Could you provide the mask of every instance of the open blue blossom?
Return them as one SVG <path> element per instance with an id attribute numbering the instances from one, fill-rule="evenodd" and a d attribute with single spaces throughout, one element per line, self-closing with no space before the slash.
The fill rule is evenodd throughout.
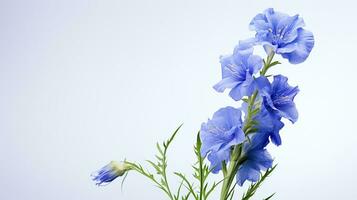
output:
<path id="1" fill-rule="evenodd" d="M 263 45 L 268 54 L 272 51 L 283 56 L 283 57 L 288 59 L 290 63 L 295 64 L 301 63 L 306 60 L 310 53 L 314 45 L 314 37 L 312 32 L 308 31 L 303 28 L 305 25 L 303 19 L 298 15 L 290 16 L 286 14 L 274 11 L 274 9 L 270 8 L 261 13 L 256 15 L 250 23 L 250 29 L 256 31 L 255 38 L 246 41 Z"/>
<path id="2" fill-rule="evenodd" d="M 100 185 L 98 186 L 104 185 L 111 182 L 115 179 L 120 176 L 122 176 L 129 170 L 129 166 L 128 165 L 124 163 L 120 163 L 113 161 L 111 161 L 111 162 L 96 172 L 91 175 L 92 176 L 92 180 L 96 182 L 96 185 Z"/>
<path id="3" fill-rule="evenodd" d="M 253 54 L 253 48 L 242 48 L 242 46 L 237 46 L 234 50 L 233 55 L 225 56 L 221 56 L 220 60 L 221 64 L 222 72 L 222 80 L 213 87 L 218 92 L 222 92 L 227 88 L 231 89 L 229 95 L 236 101 L 240 100 L 243 96 L 247 96 L 251 95 L 254 91 L 255 87 L 253 74 L 257 73 L 263 64 L 262 59 L 258 56 Z"/>
<path id="4" fill-rule="evenodd" d="M 236 175 L 237 185 L 242 186 L 246 180 L 253 182 L 257 182 L 259 180 L 261 171 L 264 171 L 272 167 L 273 161 L 271 156 L 265 148 L 267 144 L 266 135 L 263 133 L 256 133 L 251 139 L 250 141 L 246 141 L 243 146 L 243 156 L 245 157 L 245 161 L 241 164 Z"/>
<path id="5" fill-rule="evenodd" d="M 279 118 L 279 117 L 283 117 L 288 119 L 295 124 L 298 118 L 298 113 L 294 102 L 293 101 L 295 97 L 299 91 L 298 87 L 293 87 L 288 84 L 288 78 L 281 75 L 276 75 L 278 76 L 274 76 L 274 79 L 271 85 L 269 81 L 266 77 L 260 77 L 256 79 L 259 90 L 259 92 L 263 99 L 263 104 L 267 111 L 275 115 Z"/>
<path id="6" fill-rule="evenodd" d="M 201 150 L 201 155 L 204 156 L 208 155 L 207 157 L 211 164 L 211 168 L 213 173 L 218 173 L 221 169 L 222 162 L 224 161 L 228 162 L 230 158 L 230 151 L 232 146 L 242 143 L 245 139 L 245 135 L 241 128 L 242 124 L 241 115 L 241 110 L 231 107 L 226 107 L 220 109 L 214 113 L 213 118 L 207 121 L 209 122 L 201 124 L 200 137 L 202 143 Z"/>

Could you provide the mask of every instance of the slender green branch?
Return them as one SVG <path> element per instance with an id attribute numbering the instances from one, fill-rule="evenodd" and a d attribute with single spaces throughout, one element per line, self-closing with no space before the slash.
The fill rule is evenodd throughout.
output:
<path id="1" fill-rule="evenodd" d="M 170 138 L 161 145 L 157 142 L 157 149 L 159 153 L 159 154 L 155 156 L 157 160 L 156 163 L 149 160 L 146 161 L 154 168 L 156 172 L 162 178 L 158 179 L 153 175 L 153 174 L 146 170 L 144 170 L 142 166 L 138 164 L 126 161 L 124 162 L 129 165 L 131 169 L 143 175 L 153 182 L 155 183 L 155 185 L 166 193 L 170 200 L 176 200 L 180 197 L 176 197 L 171 191 L 168 180 L 167 175 L 166 168 L 167 170 L 167 151 L 171 143 L 182 126 L 182 123 L 174 132 Z"/>

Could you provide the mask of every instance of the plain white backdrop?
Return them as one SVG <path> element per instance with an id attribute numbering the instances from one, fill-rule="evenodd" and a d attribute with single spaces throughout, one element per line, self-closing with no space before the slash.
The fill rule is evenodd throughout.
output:
<path id="1" fill-rule="evenodd" d="M 169 168 L 171 172 L 181 170 L 189 175 L 194 156 L 192 148 L 200 124 L 212 115 L 218 108 L 229 105 L 240 106 L 226 95 L 217 93 L 211 88 L 220 78 L 219 55 L 230 53 L 239 40 L 254 36 L 247 28 L 251 18 L 268 7 L 293 15 L 299 13 L 315 36 L 315 47 L 307 61 L 295 67 L 280 57 L 276 57 L 284 63 L 271 71 L 288 76 L 290 84 L 299 86 L 301 91 L 296 100 L 301 119 L 293 126 L 288 123 L 282 132 L 283 144 L 279 149 L 271 146 L 270 150 L 279 166 L 253 199 L 261 199 L 276 191 L 275 200 L 297 200 L 336 199 L 353 200 L 357 198 L 356 182 L 357 176 L 356 133 L 356 73 L 357 15 L 355 2 L 346 0 L 334 1 L 314 1 L 306 0 L 294 1 L 224 0 L 218 1 L 172 0 L 52 1 L 10 1 L 0 0 L 0 200 L 57 199 L 76 200 L 105 199 L 110 200 L 165 199 L 161 192 L 143 177 L 130 173 L 121 192 L 119 179 L 106 187 L 96 187 L 90 178 L 90 173 L 111 161 L 127 159 L 144 163 L 144 160 L 153 158 L 156 142 L 166 139 L 180 123 L 185 123 L 169 153 Z M 169 177 L 174 186 L 178 184 L 177 178 Z M 219 175 L 213 179 L 219 180 Z"/>

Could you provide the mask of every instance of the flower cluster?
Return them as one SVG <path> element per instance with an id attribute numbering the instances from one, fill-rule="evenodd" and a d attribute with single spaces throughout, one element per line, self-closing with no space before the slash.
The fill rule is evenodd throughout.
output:
<path id="1" fill-rule="evenodd" d="M 271 142 L 278 146 L 282 143 L 279 132 L 284 125 L 282 117 L 294 123 L 298 120 L 298 113 L 293 99 L 299 91 L 298 87 L 288 85 L 288 78 L 282 75 L 274 75 L 270 81 L 266 73 L 269 68 L 281 63 L 277 61 L 273 62 L 274 55 L 279 54 L 293 64 L 297 64 L 306 60 L 314 45 L 313 33 L 304 29 L 303 19 L 297 15 L 293 16 L 277 12 L 271 8 L 255 16 L 250 24 L 250 29 L 256 31 L 255 37 L 240 41 L 234 50 L 232 55 L 222 56 L 220 60 L 222 71 L 222 80 L 212 87 L 218 92 L 222 92 L 226 89 L 230 89 L 229 96 L 236 101 L 243 100 L 241 108 L 226 107 L 219 109 L 207 123 L 203 123 L 201 127 L 200 136 L 202 142 L 201 155 L 207 157 L 211 164 L 212 173 L 217 173 L 222 170 L 227 177 L 235 175 L 237 184 L 242 186 L 245 181 L 255 182 L 259 180 L 261 172 L 271 168 L 274 160 L 265 147 Z M 264 60 L 260 57 L 253 54 L 254 46 L 263 45 L 268 57 Z M 229 179 L 223 184 L 230 186 Z M 227 168 L 228 164 L 233 167 Z"/>
<path id="2" fill-rule="evenodd" d="M 189 181 L 187 176 L 179 172 L 174 173 L 182 182 L 175 192 L 170 185 L 167 174 L 167 152 L 171 143 L 182 125 L 177 128 L 169 139 L 156 145 L 158 152 L 154 161 L 146 160 L 155 172 L 148 170 L 140 164 L 128 161 L 118 162 L 111 162 L 92 175 L 92 179 L 99 185 L 105 185 L 130 171 L 134 171 L 142 175 L 154 183 L 171 200 L 186 200 L 190 199 L 199 200 L 207 200 L 209 195 L 215 190 L 218 185 L 222 185 L 220 200 L 234 199 L 235 185 L 241 186 L 247 181 L 253 182 L 243 194 L 242 200 L 249 200 L 263 181 L 275 168 L 272 157 L 266 148 L 271 143 L 279 147 L 282 143 L 280 132 L 284 126 L 283 119 L 295 123 L 298 119 L 298 113 L 294 101 L 295 97 L 299 91 L 298 87 L 291 86 L 288 82 L 288 78 L 282 75 L 265 75 L 271 67 L 282 63 L 273 60 L 275 55 L 280 55 L 293 64 L 301 63 L 307 59 L 314 45 L 314 38 L 311 32 L 304 29 L 304 22 L 298 15 L 292 16 L 282 13 L 276 12 L 271 8 L 255 16 L 250 23 L 250 29 L 256 32 L 254 37 L 241 41 L 234 49 L 232 54 L 220 57 L 222 80 L 213 86 L 216 91 L 222 93 L 229 88 L 229 95 L 233 100 L 242 102 L 237 108 L 229 106 L 220 109 L 214 113 L 212 118 L 202 124 L 198 134 L 194 151 L 197 161 L 193 166 L 193 175 L 194 181 Z M 212 173 L 223 172 L 223 180 L 217 183 L 208 183 L 208 176 Z M 258 46 L 262 46 L 267 54 L 265 60 L 254 54 L 254 49 Z M 210 163 L 203 162 L 207 158 Z M 272 196 L 264 199 L 270 199 Z"/>

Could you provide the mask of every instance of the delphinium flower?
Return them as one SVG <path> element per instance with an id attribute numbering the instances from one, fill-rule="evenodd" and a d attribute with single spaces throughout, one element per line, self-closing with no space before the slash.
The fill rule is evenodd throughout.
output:
<path id="1" fill-rule="evenodd" d="M 102 168 L 91 175 L 92 176 L 92 180 L 95 181 L 97 185 L 101 186 L 109 183 L 116 179 L 117 177 L 122 176 L 130 169 L 128 165 L 125 163 L 121 162 L 111 161 L 111 162 Z"/>
<path id="2" fill-rule="evenodd" d="M 271 51 L 282 55 L 282 57 L 287 58 L 291 64 L 297 64 L 302 62 L 306 60 L 310 53 L 314 45 L 314 38 L 313 33 L 309 31 L 304 29 L 305 24 L 302 18 L 298 15 L 290 16 L 286 14 L 279 12 L 274 11 L 274 9 L 270 8 L 261 13 L 256 15 L 250 23 L 250 29 L 256 31 L 255 38 L 246 40 L 244 43 L 250 43 L 253 45 L 258 44 L 262 44 L 269 55 Z"/>
<path id="3" fill-rule="evenodd" d="M 261 173 L 260 171 L 264 171 L 272 167 L 273 160 L 271 156 L 265 148 L 268 143 L 266 139 L 266 135 L 263 133 L 255 133 L 250 140 L 245 142 L 243 145 L 242 157 L 244 158 L 244 162 L 240 165 L 236 175 L 237 183 L 241 187 L 245 181 L 248 180 L 252 182 L 255 182 L 259 180 Z"/>
<path id="4" fill-rule="evenodd" d="M 259 90 L 259 92 L 263 99 L 263 104 L 267 111 L 279 117 L 283 117 L 288 119 L 295 124 L 298 118 L 298 112 L 295 105 L 293 101 L 299 90 L 297 86 L 295 87 L 290 86 L 287 81 L 288 81 L 287 77 L 280 75 L 274 76 L 274 79 L 272 83 L 265 77 L 260 77 L 257 79 L 257 83 Z"/>
<path id="5" fill-rule="evenodd" d="M 241 46 L 237 46 L 234 50 L 233 54 L 228 56 L 221 56 L 220 60 L 221 64 L 222 74 L 222 80 L 213 87 L 218 92 L 222 92 L 227 88 L 231 89 L 229 94 L 234 100 L 238 101 L 244 96 L 249 96 L 254 92 L 255 88 L 254 80 L 253 75 L 259 71 L 263 64 L 262 59 L 258 56 L 253 54 L 253 47 L 247 48 Z"/>
<path id="6" fill-rule="evenodd" d="M 201 153 L 204 156 L 208 155 L 207 159 L 211 162 L 211 166 L 213 173 L 217 173 L 221 169 L 223 161 L 229 162 L 231 147 L 235 145 L 240 144 L 245 140 L 245 135 L 241 128 L 242 124 L 241 115 L 241 110 L 231 107 L 226 107 L 220 109 L 214 113 L 213 117 L 205 123 L 201 124 L 200 137 L 202 142 Z"/>

